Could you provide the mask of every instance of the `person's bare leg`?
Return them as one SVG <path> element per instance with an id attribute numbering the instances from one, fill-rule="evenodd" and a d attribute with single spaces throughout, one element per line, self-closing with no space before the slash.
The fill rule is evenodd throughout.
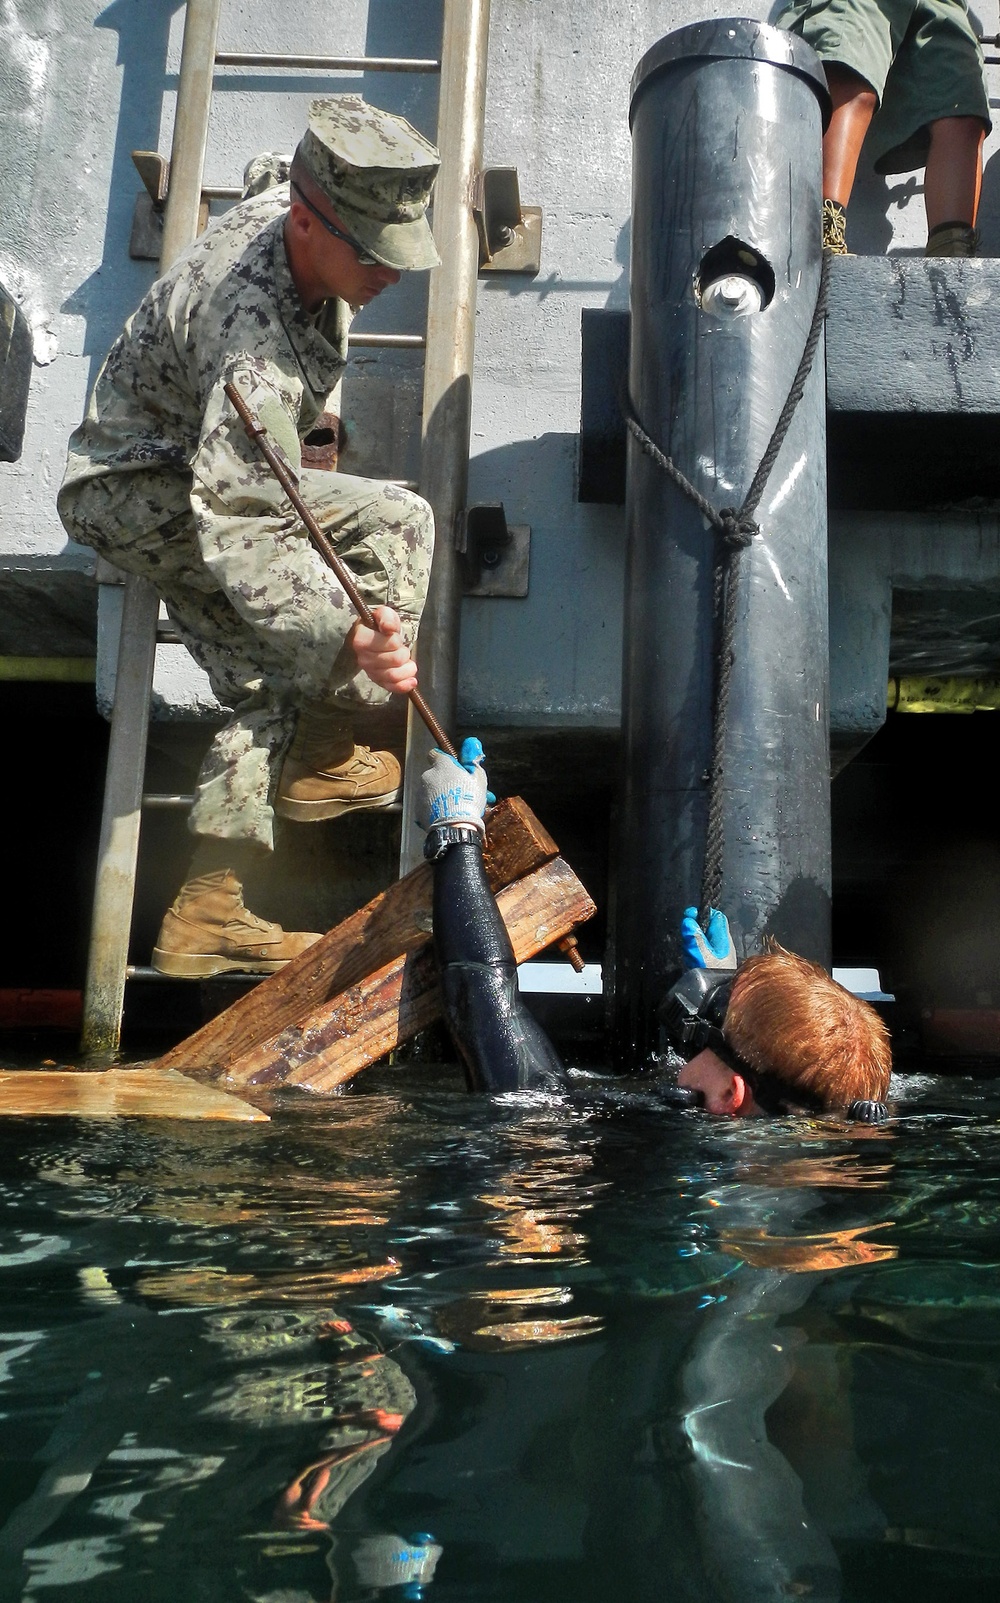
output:
<path id="1" fill-rule="evenodd" d="M 937 120 L 930 125 L 930 146 L 926 165 L 924 189 L 928 232 L 943 224 L 960 223 L 975 226 L 982 181 L 982 149 L 985 133 L 981 120 L 973 117 L 950 117 Z"/>
<path id="2" fill-rule="evenodd" d="M 834 63 L 826 65 L 826 77 L 833 105 L 831 119 L 823 139 L 823 197 L 846 209 L 852 191 L 863 142 L 878 104 L 877 95 L 870 85 L 852 70 Z"/>

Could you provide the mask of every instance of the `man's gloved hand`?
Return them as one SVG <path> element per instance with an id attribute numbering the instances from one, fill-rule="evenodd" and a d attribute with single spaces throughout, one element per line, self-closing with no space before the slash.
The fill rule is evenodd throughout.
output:
<path id="1" fill-rule="evenodd" d="M 690 907 L 685 910 L 681 923 L 681 935 L 682 945 L 690 967 L 711 970 L 736 970 L 737 960 L 726 915 L 717 909 L 710 909 L 707 932 L 700 927 L 697 907 Z"/>
<path id="2" fill-rule="evenodd" d="M 458 761 L 436 747 L 431 750 L 429 768 L 422 773 L 417 821 L 424 830 L 440 825 L 468 825 L 477 827 L 485 836 L 484 816 L 488 795 L 482 747 L 478 740 L 471 738 L 463 742 Z"/>

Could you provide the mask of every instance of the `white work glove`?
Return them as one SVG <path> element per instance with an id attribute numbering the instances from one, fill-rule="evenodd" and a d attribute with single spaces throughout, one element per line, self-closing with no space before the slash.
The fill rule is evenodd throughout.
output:
<path id="1" fill-rule="evenodd" d="M 431 750 L 429 768 L 422 773 L 417 822 L 425 830 L 444 825 L 450 826 L 463 825 L 476 827 L 485 836 L 483 817 L 488 799 L 487 778 L 483 764 L 482 746 L 477 739 L 469 738 L 463 742 L 459 761 L 436 747 Z"/>

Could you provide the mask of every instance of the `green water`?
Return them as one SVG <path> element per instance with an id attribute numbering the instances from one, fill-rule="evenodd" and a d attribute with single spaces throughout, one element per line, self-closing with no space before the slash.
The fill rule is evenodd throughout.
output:
<path id="1" fill-rule="evenodd" d="M 737 1123 L 624 1109 L 584 1088 L 571 1102 L 467 1098 L 449 1071 L 410 1066 L 321 1105 L 296 1100 L 263 1125 L 45 1120 L 0 1123 L 0 1427 L 3 1433 L 0 1596 L 102 1603 L 300 1603 L 422 1595 L 432 1603 L 559 1603 L 795 1599 L 938 1603 L 981 1594 L 1000 1580 L 997 1459 L 1000 1454 L 1000 1091 L 989 1083 L 907 1078 L 896 1121 L 883 1132 L 805 1120 Z"/>

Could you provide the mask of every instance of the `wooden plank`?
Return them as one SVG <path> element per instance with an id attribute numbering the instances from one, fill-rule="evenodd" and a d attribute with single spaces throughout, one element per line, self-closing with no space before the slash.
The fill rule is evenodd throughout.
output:
<path id="1" fill-rule="evenodd" d="M 432 943 L 426 938 L 423 947 L 398 957 L 232 1063 L 222 1083 L 236 1090 L 290 1086 L 317 1092 L 328 1091 L 377 1060 L 441 1016 L 441 1002 Z M 579 879 L 560 857 L 500 891 L 497 900 L 518 962 L 526 961 L 567 933 L 572 927 L 592 917 L 596 907 Z"/>
<path id="2" fill-rule="evenodd" d="M 0 1116 L 38 1117 L 55 1115 L 102 1118 L 128 1116 L 183 1119 L 210 1119 L 244 1121 L 266 1121 L 268 1117 L 262 1110 L 218 1088 L 199 1085 L 181 1073 L 149 1067 L 98 1072 L 29 1070 L 0 1071 Z"/>
<path id="3" fill-rule="evenodd" d="M 423 863 L 325 935 L 298 958 L 265 980 L 156 1061 L 157 1069 L 177 1069 L 196 1078 L 214 1080 L 232 1063 L 387 963 L 426 942 L 431 930 L 432 870 Z M 485 866 L 494 892 L 557 857 L 558 846 L 523 801 L 517 797 L 500 800 L 488 815 Z"/>

